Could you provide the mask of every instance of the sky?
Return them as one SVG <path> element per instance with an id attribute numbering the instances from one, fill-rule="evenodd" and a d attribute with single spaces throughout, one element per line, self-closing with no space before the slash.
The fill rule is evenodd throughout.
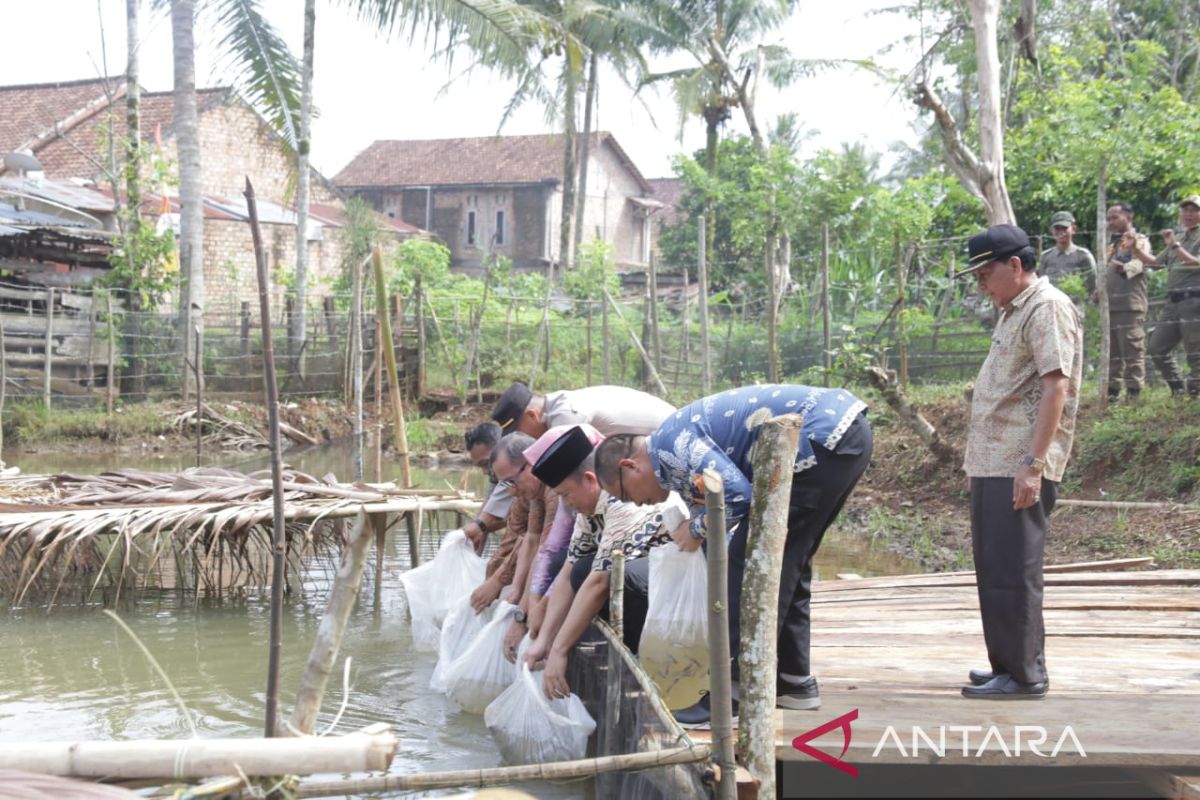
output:
<path id="1" fill-rule="evenodd" d="M 330 178 L 375 139 L 419 139 L 495 135 L 513 84 L 481 70 L 465 77 L 456 77 L 419 42 L 381 36 L 336 2 L 318 0 L 314 81 L 313 165 Z M 75 80 L 125 71 L 125 0 L 0 0 L 0 26 L 6 31 L 4 47 L 0 48 L 0 82 L 4 85 Z M 759 117 L 765 128 L 781 113 L 796 112 L 803 129 L 816 131 L 803 147 L 802 154 L 860 141 L 883 155 L 884 168 L 891 162 L 886 153 L 893 142 L 915 143 L 922 125 L 912 103 L 888 81 L 859 68 L 848 66 L 807 78 L 782 91 L 762 90 Z M 786 44 L 799 58 L 869 59 L 902 75 L 915 65 L 919 46 L 903 40 L 916 26 L 896 13 L 878 13 L 890 0 L 808 0 L 770 42 Z M 704 123 L 692 117 L 680 132 L 679 114 L 668 91 L 646 89 L 636 96 L 614 72 L 601 70 L 597 129 L 611 131 L 646 177 L 670 176 L 673 156 L 703 147 Z M 143 1 L 140 48 L 142 85 L 150 91 L 166 91 L 172 87 L 171 30 L 167 12 L 152 13 Z M 221 56 L 213 17 L 202 17 L 197 29 L 197 78 L 199 87 L 229 84 L 229 64 Z M 303 29 L 302 0 L 262 0 L 265 13 L 299 56 Z M 507 134 L 530 134 L 554 131 L 540 107 L 520 108 L 500 132 Z M 746 132 L 740 112 L 730 124 L 731 131 Z M 655 68 L 682 66 L 688 62 L 676 59 Z"/>

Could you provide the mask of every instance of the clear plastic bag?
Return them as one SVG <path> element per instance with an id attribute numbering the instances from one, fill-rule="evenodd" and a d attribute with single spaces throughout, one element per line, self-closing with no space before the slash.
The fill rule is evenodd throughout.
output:
<path id="1" fill-rule="evenodd" d="M 443 693 L 447 691 L 446 672 L 454 660 L 469 648 L 472 642 L 492 618 L 497 603 L 495 602 L 481 613 L 476 614 L 468 596 L 452 609 L 444 620 L 440 634 L 438 652 L 439 656 L 430 681 L 430 689 Z"/>
<path id="2" fill-rule="evenodd" d="M 684 553 L 672 541 L 651 549 L 649 555 L 649 591 L 647 615 L 639 646 L 639 660 L 649 676 L 654 680 L 668 709 L 678 710 L 695 704 L 709 687 L 709 666 L 707 600 L 707 561 L 701 549 Z"/>
<path id="3" fill-rule="evenodd" d="M 427 563 L 401 574 L 400 579 L 404 586 L 411 618 L 414 644 L 420 650 L 436 651 L 439 644 L 441 627 L 446 616 L 463 598 L 468 596 L 485 578 L 487 560 L 475 554 L 474 547 L 459 528 L 446 534 L 434 559 Z"/>
<path id="4" fill-rule="evenodd" d="M 573 694 L 564 699 L 548 700 L 543 693 L 543 672 L 532 673 L 523 664 L 516 679 L 485 711 L 484 720 L 499 749 L 504 763 L 513 765 L 534 764 L 581 759 L 586 756 L 588 739 L 597 726 L 578 696 Z"/>
<path id="5" fill-rule="evenodd" d="M 509 629 L 516 606 L 501 602 L 492 619 L 472 641 L 468 647 L 446 668 L 444 675 L 447 695 L 467 713 L 483 714 L 488 705 L 511 685 L 516 676 L 516 665 L 505 658 L 503 644 L 505 635 Z"/>

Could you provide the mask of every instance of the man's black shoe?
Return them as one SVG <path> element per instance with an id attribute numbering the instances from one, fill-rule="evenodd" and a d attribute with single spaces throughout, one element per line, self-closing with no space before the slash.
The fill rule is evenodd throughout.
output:
<path id="1" fill-rule="evenodd" d="M 696 704 L 672 713 L 679 725 L 685 729 L 709 729 L 711 721 L 711 712 L 709 695 L 707 691 Z M 738 702 L 735 698 L 732 702 L 733 721 L 736 725 L 738 719 Z"/>
<path id="2" fill-rule="evenodd" d="M 961 691 L 964 697 L 972 699 L 1003 700 L 1040 700 L 1045 698 L 1047 691 L 1047 682 L 1022 683 L 1014 679 L 1011 675 L 1001 674 L 984 684 L 977 686 L 964 686 Z"/>
<path id="3" fill-rule="evenodd" d="M 989 682 L 995 678 L 997 674 L 990 670 L 971 669 L 969 673 L 969 682 L 975 686 L 981 686 Z"/>
<path id="4" fill-rule="evenodd" d="M 799 710 L 814 710 L 820 708 L 821 702 L 817 681 L 814 676 L 807 676 L 797 683 L 792 683 L 781 680 L 777 683 L 777 695 L 776 708 Z"/>

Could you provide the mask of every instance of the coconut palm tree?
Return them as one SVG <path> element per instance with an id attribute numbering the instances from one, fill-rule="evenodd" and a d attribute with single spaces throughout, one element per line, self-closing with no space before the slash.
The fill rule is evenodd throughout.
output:
<path id="1" fill-rule="evenodd" d="M 258 0 L 155 0 L 154 7 L 161 10 L 169 3 L 172 25 L 174 64 L 174 119 L 180 183 L 180 319 L 184 358 L 184 395 L 194 388 L 186 365 L 198 358 L 193 331 L 202 331 L 205 294 L 203 267 L 203 209 L 201 191 L 201 168 L 195 86 L 195 25 L 198 12 L 211 14 L 222 37 L 220 45 L 237 76 L 235 82 L 244 98 L 267 119 L 289 149 L 297 147 L 295 117 L 298 106 L 298 65 L 282 38 L 262 14 Z"/>

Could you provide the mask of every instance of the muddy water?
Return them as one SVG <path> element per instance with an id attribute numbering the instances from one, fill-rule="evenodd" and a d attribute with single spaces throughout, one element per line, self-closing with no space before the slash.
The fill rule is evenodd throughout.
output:
<path id="1" fill-rule="evenodd" d="M 7 742 L 76 739 L 180 738 L 189 736 L 193 724 L 201 737 L 261 735 L 266 674 L 269 604 L 266 594 L 209 602 L 169 592 L 143 596 L 117 610 L 163 667 L 187 709 L 186 715 L 133 641 L 97 605 L 56 608 L 51 614 L 34 607 L 4 612 L 0 626 L 0 746 Z M 336 730 L 344 733 L 380 720 L 391 724 L 403 742 L 391 771 L 398 773 L 496 766 L 500 756 L 480 717 L 458 713 L 444 697 L 427 689 L 434 662 L 432 655 L 413 651 L 399 575 L 410 563 L 402 537 L 389 538 L 379 612 L 371 609 L 371 569 L 363 590 L 364 601 L 352 616 L 341 653 L 352 658 L 348 704 Z M 285 616 L 281 703 L 289 708 L 323 610 L 320 596 L 288 603 Z M 817 571 L 829 579 L 836 573 L 885 574 L 913 571 L 911 566 L 891 556 L 876 554 L 832 531 L 821 551 Z M 77 456 L 19 460 L 24 471 L 100 471 L 119 466 L 173 470 L 195 463 L 179 454 L 149 453 L 147 458 L 87 459 Z M 344 443 L 285 454 L 293 467 L 319 476 L 332 472 L 345 481 L 354 475 L 354 449 Z M 414 471 L 417 484 L 430 488 L 464 483 L 481 490 L 482 475 L 456 469 Z M 571 783 L 528 787 L 538 796 L 582 797 L 587 787 Z M 328 725 L 343 699 L 340 661 L 337 679 L 331 683 L 320 725 Z M 211 463 L 247 471 L 266 467 L 265 457 L 215 457 Z M 399 479 L 399 467 L 385 458 L 382 479 Z M 366 479 L 377 479 L 371 457 L 367 456 Z M 423 544 L 431 555 L 436 542 L 429 536 Z"/>

